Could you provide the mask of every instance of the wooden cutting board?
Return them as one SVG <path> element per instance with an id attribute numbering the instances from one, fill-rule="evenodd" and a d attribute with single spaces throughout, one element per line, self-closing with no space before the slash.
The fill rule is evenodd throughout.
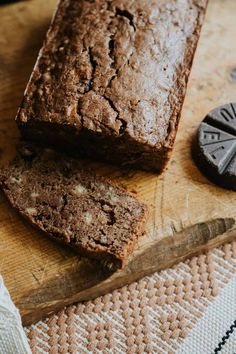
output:
<path id="1" fill-rule="evenodd" d="M 103 271 L 96 262 L 79 257 L 72 252 L 52 242 L 26 224 L 8 205 L 2 194 L 0 194 L 0 271 L 14 301 L 19 308 L 25 325 L 33 322 L 65 305 L 78 301 L 90 299 L 151 273 L 170 266 L 195 254 L 209 249 L 236 237 L 236 193 L 224 190 L 212 184 L 198 171 L 191 158 L 191 142 L 199 123 L 208 111 L 220 104 L 236 100 L 236 82 L 233 78 L 232 70 L 236 65 L 236 28 L 235 24 L 236 0 L 211 0 L 209 6 L 201 38 L 195 59 L 176 143 L 172 158 L 165 173 L 159 177 L 154 174 L 121 169 L 93 163 L 93 168 L 125 185 L 129 190 L 136 191 L 138 197 L 149 205 L 150 213 L 147 236 L 140 241 L 124 270 L 111 275 Z M 0 7 L 0 147 L 1 165 L 14 155 L 14 146 L 18 142 L 19 136 L 14 120 L 15 115 L 28 79 L 56 4 L 56 0 L 32 0 Z"/>

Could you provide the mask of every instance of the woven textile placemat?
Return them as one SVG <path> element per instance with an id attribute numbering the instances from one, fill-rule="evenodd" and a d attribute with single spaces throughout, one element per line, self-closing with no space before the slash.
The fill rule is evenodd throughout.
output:
<path id="1" fill-rule="evenodd" d="M 18 310 L 15 306 L 12 301 L 9 293 L 4 284 L 2 277 L 0 275 L 0 354 L 11 354 L 15 353 L 24 354 L 30 354 L 31 352 L 25 333 L 23 329 L 20 315 Z"/>
<path id="2" fill-rule="evenodd" d="M 193 327 L 205 313 L 207 308 L 219 294 L 232 277 L 236 269 L 236 242 L 233 242 L 181 263 L 172 268 L 162 271 L 91 301 L 71 306 L 45 320 L 40 322 L 25 329 L 33 353 L 115 353 L 175 353 L 180 350 L 183 343 Z"/>
<path id="3" fill-rule="evenodd" d="M 236 354 L 236 308 L 235 304 L 236 296 L 236 273 L 234 275 L 223 289 L 220 294 L 206 310 L 203 317 L 198 322 L 194 328 L 187 337 L 183 344 L 180 347 L 176 354 L 201 354 L 210 353 L 219 354 L 217 353 L 226 354 Z"/>

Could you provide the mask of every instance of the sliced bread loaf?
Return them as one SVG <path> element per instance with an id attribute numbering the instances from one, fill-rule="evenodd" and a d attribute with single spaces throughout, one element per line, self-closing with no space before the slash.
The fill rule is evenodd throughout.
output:
<path id="1" fill-rule="evenodd" d="M 139 237 L 143 234 L 147 211 L 147 207 L 126 191 L 109 180 L 98 176 L 86 168 L 84 162 L 69 158 L 65 155 L 57 153 L 53 150 L 43 149 L 29 145 L 25 145 L 19 149 L 19 155 L 7 166 L 0 171 L 0 183 L 11 204 L 15 208 L 35 226 L 53 238 L 70 246 L 82 254 L 100 259 L 108 265 L 118 268 L 122 267 L 123 262 L 131 252 Z"/>

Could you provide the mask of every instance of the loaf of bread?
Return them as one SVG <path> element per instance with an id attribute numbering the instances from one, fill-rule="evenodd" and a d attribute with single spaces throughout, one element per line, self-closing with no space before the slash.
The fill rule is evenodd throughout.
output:
<path id="1" fill-rule="evenodd" d="M 91 171 L 87 170 L 82 161 L 71 159 L 50 149 L 43 149 L 33 146 L 22 146 L 18 155 L 11 163 L 0 171 L 0 184 L 11 204 L 16 209 L 32 224 L 56 240 L 72 247 L 79 253 L 99 259 L 108 266 L 113 269 L 122 267 L 124 261 L 131 252 L 135 244 L 144 231 L 147 212 L 147 208 L 133 196 L 107 179 L 97 176 Z"/>
<path id="2" fill-rule="evenodd" d="M 167 162 L 174 143 L 188 79 L 207 3 L 207 0 L 84 0 L 77 1 L 68 0 L 61 0 L 45 40 L 24 95 L 23 101 L 17 117 L 17 122 L 22 133 L 25 138 L 45 143 L 49 143 L 75 154 L 85 155 L 98 159 L 158 172 L 162 171 Z"/>

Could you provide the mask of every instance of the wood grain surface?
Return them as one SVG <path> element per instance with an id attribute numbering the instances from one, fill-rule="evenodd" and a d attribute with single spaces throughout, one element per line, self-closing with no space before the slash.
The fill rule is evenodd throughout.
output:
<path id="1" fill-rule="evenodd" d="M 191 143 L 199 123 L 209 110 L 220 104 L 236 100 L 236 82 L 233 78 L 232 71 L 236 65 L 236 29 L 235 22 L 236 0 L 210 0 L 206 18 L 194 63 L 177 139 L 172 158 L 165 173 L 159 177 L 154 174 L 116 168 L 91 162 L 92 167 L 126 186 L 129 190 L 137 192 L 137 196 L 148 204 L 150 211 L 147 234 L 139 243 L 124 269 L 114 274 L 107 273 L 94 261 L 79 257 L 71 251 L 55 244 L 26 224 L 9 206 L 1 193 L 0 195 L 0 271 L 14 301 L 19 308 L 25 324 L 31 323 L 73 302 L 90 299 L 141 277 L 172 265 L 188 257 L 230 240 L 236 236 L 236 193 L 224 190 L 212 184 L 198 171 L 191 158 Z M 19 135 L 14 120 L 23 92 L 39 50 L 56 4 L 56 0 L 33 0 L 0 7 L 0 156 L 2 165 L 14 155 L 15 144 L 19 141 Z"/>

